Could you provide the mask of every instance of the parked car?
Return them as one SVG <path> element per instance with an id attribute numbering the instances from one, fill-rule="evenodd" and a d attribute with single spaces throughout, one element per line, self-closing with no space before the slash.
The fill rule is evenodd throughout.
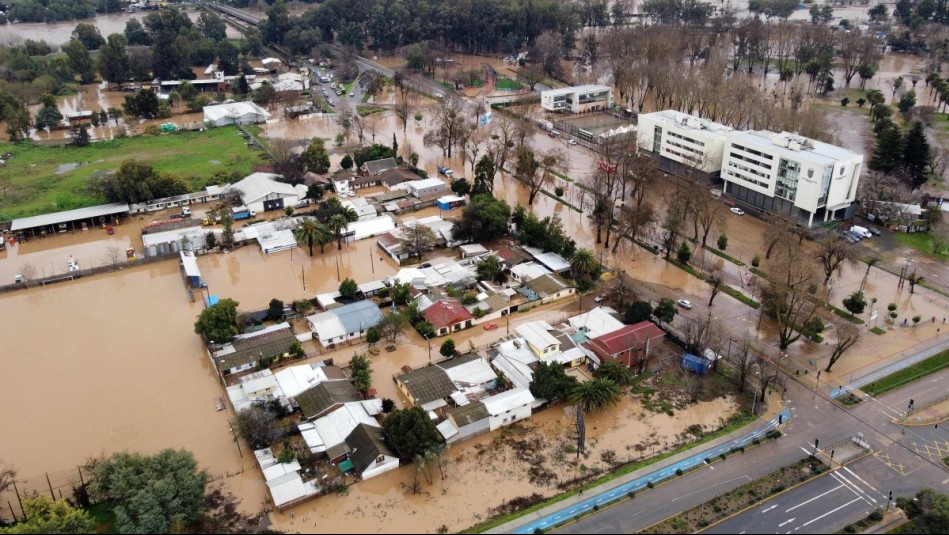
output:
<path id="1" fill-rule="evenodd" d="M 596 303 L 600 303 L 606 300 L 608 295 L 604 294 L 599 294 L 594 298 L 594 302 Z"/>
<path id="2" fill-rule="evenodd" d="M 683 299 L 679 299 L 676 303 L 680 306 L 686 309 L 691 309 L 693 305 L 690 301 Z"/>
<path id="3" fill-rule="evenodd" d="M 860 234 L 853 231 L 848 230 L 848 231 L 841 232 L 843 236 L 853 238 L 857 240 L 858 241 L 864 238 L 864 236 Z"/>
<path id="4" fill-rule="evenodd" d="M 729 208 L 731 213 L 741 216 L 745 213 L 741 208 L 735 207 Z"/>
<path id="5" fill-rule="evenodd" d="M 870 238 L 874 235 L 867 229 L 860 226 L 854 225 L 850 228 L 850 232 L 851 232 L 860 236 L 863 238 Z"/>
<path id="6" fill-rule="evenodd" d="M 579 143 L 574 139 L 570 139 L 569 141 L 568 139 L 568 144 L 571 145 L 576 145 Z"/>
<path id="7" fill-rule="evenodd" d="M 881 231 L 881 230 L 875 227 L 867 227 L 868 231 L 875 236 L 880 236 L 882 232 Z"/>
<path id="8" fill-rule="evenodd" d="M 484 325 L 483 329 L 487 331 L 490 330 L 494 330 L 498 328 L 498 327 L 497 323 L 493 322 Z"/>
<path id="9" fill-rule="evenodd" d="M 450 169 L 444 166 L 438 166 L 437 169 L 439 174 L 443 175 L 447 177 L 452 177 L 454 172 Z"/>

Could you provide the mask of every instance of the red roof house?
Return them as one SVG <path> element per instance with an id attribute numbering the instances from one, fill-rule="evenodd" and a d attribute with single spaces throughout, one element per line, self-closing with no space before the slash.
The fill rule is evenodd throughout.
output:
<path id="1" fill-rule="evenodd" d="M 454 299 L 443 299 L 424 310 L 423 315 L 426 320 L 433 326 L 437 336 L 441 336 L 467 328 L 471 327 L 474 316 L 458 301 Z"/>
<path id="2" fill-rule="evenodd" d="M 628 368 L 640 362 L 651 348 L 660 340 L 665 337 L 666 333 L 650 321 L 643 321 L 597 337 L 586 343 L 586 347 L 592 351 L 603 361 L 612 360 L 624 365 Z"/>

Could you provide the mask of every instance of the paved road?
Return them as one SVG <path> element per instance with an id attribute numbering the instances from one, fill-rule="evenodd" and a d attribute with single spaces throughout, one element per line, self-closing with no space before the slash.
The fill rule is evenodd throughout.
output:
<path id="1" fill-rule="evenodd" d="M 885 506 L 890 490 L 896 497 L 912 495 L 921 487 L 945 488 L 949 481 L 949 472 L 941 468 L 941 459 L 949 455 L 949 431 L 933 426 L 907 427 L 896 424 L 891 420 L 904 418 L 909 398 L 921 406 L 945 396 L 949 370 L 944 371 L 876 399 L 871 398 L 846 413 L 847 417 L 860 422 L 866 439 L 875 450 L 873 454 L 755 507 L 710 529 L 707 533 L 788 533 L 799 530 L 803 533 L 831 533 L 862 518 L 874 508 Z"/>

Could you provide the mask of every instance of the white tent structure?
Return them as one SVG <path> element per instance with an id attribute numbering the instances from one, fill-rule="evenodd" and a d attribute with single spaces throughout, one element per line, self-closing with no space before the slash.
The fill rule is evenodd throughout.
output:
<path id="1" fill-rule="evenodd" d="M 208 106 L 203 107 L 205 125 L 213 127 L 219 127 L 237 124 L 241 125 L 262 123 L 271 118 L 270 113 L 253 102 L 246 101 L 244 102 L 237 102 Z"/>

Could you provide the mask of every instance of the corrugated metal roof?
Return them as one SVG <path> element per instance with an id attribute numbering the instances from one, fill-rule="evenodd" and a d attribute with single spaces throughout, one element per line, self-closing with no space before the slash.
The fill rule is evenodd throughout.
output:
<path id="1" fill-rule="evenodd" d="M 359 401 L 360 397 L 354 386 L 349 381 L 343 380 L 329 381 L 321 383 L 315 387 L 305 391 L 297 396 L 296 400 L 305 418 L 310 419 L 321 416 L 326 411 L 335 405 L 340 404 Z"/>
<path id="2" fill-rule="evenodd" d="M 57 224 L 112 215 L 129 212 L 130 208 L 128 204 L 119 203 L 95 206 L 41 215 L 15 219 L 11 225 L 11 231 L 16 231 Z"/>
<path id="3" fill-rule="evenodd" d="M 446 411 L 446 416 L 453 420 L 458 427 L 462 427 L 481 420 L 487 418 L 489 414 L 485 406 L 480 400 L 461 407 L 457 407 Z"/>
<path id="4" fill-rule="evenodd" d="M 437 366 L 427 366 L 396 377 L 396 380 L 404 385 L 414 399 L 417 405 L 423 405 L 433 401 L 446 398 L 457 389 L 445 370 Z"/>

